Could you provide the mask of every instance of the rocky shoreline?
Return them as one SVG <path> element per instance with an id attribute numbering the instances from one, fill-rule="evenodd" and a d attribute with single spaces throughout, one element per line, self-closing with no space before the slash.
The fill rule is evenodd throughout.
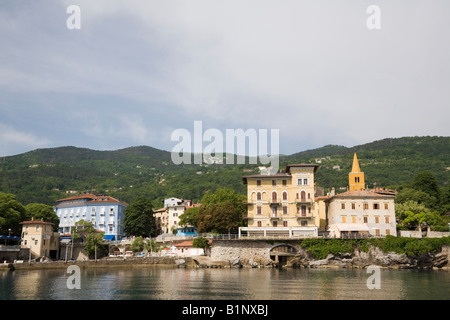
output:
<path id="1" fill-rule="evenodd" d="M 33 262 L 30 264 L 25 261 L 17 263 L 0 264 L 0 271 L 66 268 L 70 265 L 77 264 L 80 268 L 115 267 L 147 267 L 151 266 L 183 268 L 294 268 L 364 268 L 375 265 L 382 268 L 397 269 L 437 269 L 450 270 L 449 257 L 450 248 L 446 247 L 440 252 L 435 254 L 429 253 L 410 257 L 405 254 L 397 254 L 393 252 L 385 253 L 378 247 L 371 246 L 367 252 L 355 248 L 352 253 L 330 254 L 324 259 L 317 260 L 304 249 L 300 250 L 284 264 L 279 264 L 270 259 L 259 256 L 237 255 L 226 261 L 215 260 L 208 256 L 184 257 L 136 257 L 124 259 L 116 258 L 105 258 L 97 260 L 77 261 L 59 261 Z"/>
<path id="2" fill-rule="evenodd" d="M 270 259 L 266 259 L 261 257 L 255 257 L 249 258 L 245 256 L 237 256 L 227 261 L 223 261 L 213 260 L 207 257 L 193 258 L 196 268 L 274 268 L 278 267 L 287 268 L 367 268 L 368 266 L 375 265 L 382 268 L 401 269 L 439 269 L 450 270 L 448 253 L 448 249 L 436 254 L 426 253 L 426 254 L 409 257 L 405 254 L 397 254 L 394 252 L 384 253 L 380 248 L 371 246 L 367 252 L 356 249 L 351 253 L 338 254 L 336 255 L 330 254 L 324 259 L 317 260 L 304 250 L 300 250 L 297 254 L 289 259 L 286 264 L 281 265 Z M 184 263 L 179 263 L 178 267 L 184 267 Z"/>

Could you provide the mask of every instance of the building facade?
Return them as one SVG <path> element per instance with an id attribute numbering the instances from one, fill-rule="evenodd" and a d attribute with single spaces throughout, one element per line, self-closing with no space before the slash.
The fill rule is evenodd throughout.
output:
<path id="1" fill-rule="evenodd" d="M 359 163 L 355 152 L 353 161 L 352 170 L 349 174 L 349 190 L 343 193 L 335 195 L 334 192 L 330 195 L 327 201 L 328 230 L 331 237 L 347 238 L 370 237 L 383 237 L 387 235 L 396 235 L 395 200 L 395 195 L 385 192 L 383 188 L 377 193 L 378 189 L 370 190 L 366 190 L 364 186 L 364 174 L 360 169 Z"/>
<path id="2" fill-rule="evenodd" d="M 312 164 L 296 164 L 292 165 L 288 165 L 284 173 L 251 175 L 243 177 L 244 184 L 247 184 L 247 227 L 242 227 L 238 230 L 241 237 L 244 233 L 250 236 L 317 236 L 321 220 L 325 220 L 324 212 L 320 214 L 318 205 L 315 200 L 316 192 L 314 174 L 319 166 Z"/>
<path id="3" fill-rule="evenodd" d="M 34 220 L 33 217 L 31 221 L 25 221 L 20 224 L 22 224 L 21 245 L 24 247 L 30 248 L 31 254 L 34 258 L 43 257 L 47 257 L 52 259 L 56 259 L 59 248 L 59 233 L 53 231 L 53 223 L 42 221 L 44 220 Z"/>
<path id="4" fill-rule="evenodd" d="M 349 190 L 349 191 L 329 197 L 328 216 L 329 228 L 328 230 L 331 237 L 347 238 L 370 237 L 384 237 L 387 235 L 396 235 L 396 225 L 394 196 L 390 195 L 383 195 L 367 190 Z"/>
<path id="5" fill-rule="evenodd" d="M 59 229 L 61 234 L 71 234 L 71 228 L 75 226 L 75 223 L 81 220 L 91 222 L 95 229 L 104 232 L 106 240 L 120 240 L 124 235 L 123 229 L 124 211 L 128 204 L 109 196 L 104 195 L 84 194 L 80 195 L 58 200 L 55 208 L 56 214 L 60 220 Z"/>
<path id="6" fill-rule="evenodd" d="M 162 234 L 171 233 L 180 228 L 179 222 L 180 220 L 180 216 L 188 209 L 194 207 L 201 206 L 198 204 L 193 204 L 191 200 L 186 200 L 172 197 L 174 198 L 168 198 L 164 200 L 164 207 L 160 209 L 154 211 L 157 224 L 160 228 Z"/>

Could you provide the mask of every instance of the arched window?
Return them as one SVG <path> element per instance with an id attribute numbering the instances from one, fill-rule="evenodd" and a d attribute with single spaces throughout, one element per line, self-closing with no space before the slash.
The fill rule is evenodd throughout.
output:
<path id="1" fill-rule="evenodd" d="M 285 190 L 282 195 L 282 199 L 285 200 L 287 200 L 287 193 Z"/>
<path id="2" fill-rule="evenodd" d="M 302 202 L 306 201 L 306 192 L 305 191 L 301 191 L 301 201 L 304 201 Z"/>
<path id="3" fill-rule="evenodd" d="M 261 200 L 262 199 L 261 192 L 258 192 L 257 195 L 257 200 Z"/>
<path id="4" fill-rule="evenodd" d="M 274 192 L 272 192 L 272 202 L 277 202 L 277 194 L 274 190 Z"/>

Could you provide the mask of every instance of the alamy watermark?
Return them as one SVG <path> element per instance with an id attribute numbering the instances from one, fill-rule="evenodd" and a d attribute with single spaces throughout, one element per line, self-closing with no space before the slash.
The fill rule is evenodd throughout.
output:
<path id="1" fill-rule="evenodd" d="M 380 267 L 375 265 L 369 265 L 367 269 L 366 273 L 372 275 L 368 277 L 368 278 L 366 282 L 367 288 L 370 290 L 377 289 L 381 289 L 381 274 Z"/>
<path id="2" fill-rule="evenodd" d="M 174 130 L 171 135 L 171 142 L 180 142 L 171 149 L 171 159 L 174 164 L 200 164 L 204 163 L 209 164 L 245 164 L 247 158 L 250 165 L 259 163 L 265 165 L 270 164 L 271 172 L 277 172 L 279 167 L 279 129 L 270 129 L 270 137 L 269 134 L 269 129 L 257 129 L 250 128 L 244 131 L 243 129 L 226 129 L 224 133 L 218 129 L 212 128 L 203 131 L 203 121 L 194 121 L 194 125 L 192 133 L 188 129 L 181 128 Z M 269 153 L 269 145 L 270 147 L 270 156 Z"/>
<path id="3" fill-rule="evenodd" d="M 81 289 L 81 274 L 80 267 L 79 267 L 75 265 L 72 265 L 67 268 L 66 273 L 71 275 L 66 279 L 66 284 L 68 289 Z"/>

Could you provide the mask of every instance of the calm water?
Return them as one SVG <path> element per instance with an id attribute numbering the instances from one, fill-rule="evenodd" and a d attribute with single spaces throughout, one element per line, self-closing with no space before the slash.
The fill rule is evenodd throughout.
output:
<path id="1" fill-rule="evenodd" d="M 267 269 L 184 269 L 151 267 L 134 269 L 81 269 L 81 289 L 67 289 L 67 280 L 70 275 L 64 270 L 44 270 L 0 272 L 0 300 L 8 300 L 43 299 L 47 300 L 60 299 L 85 299 L 108 300 L 118 299 L 127 300 L 131 299 L 198 300 L 222 299 L 227 300 L 298 300 L 368 299 L 372 300 L 389 299 L 450 300 L 450 272 L 442 270 L 423 271 L 413 270 L 380 270 L 380 289 L 368 290 L 366 283 L 371 274 L 359 269 L 297 269 L 289 270 Z"/>

